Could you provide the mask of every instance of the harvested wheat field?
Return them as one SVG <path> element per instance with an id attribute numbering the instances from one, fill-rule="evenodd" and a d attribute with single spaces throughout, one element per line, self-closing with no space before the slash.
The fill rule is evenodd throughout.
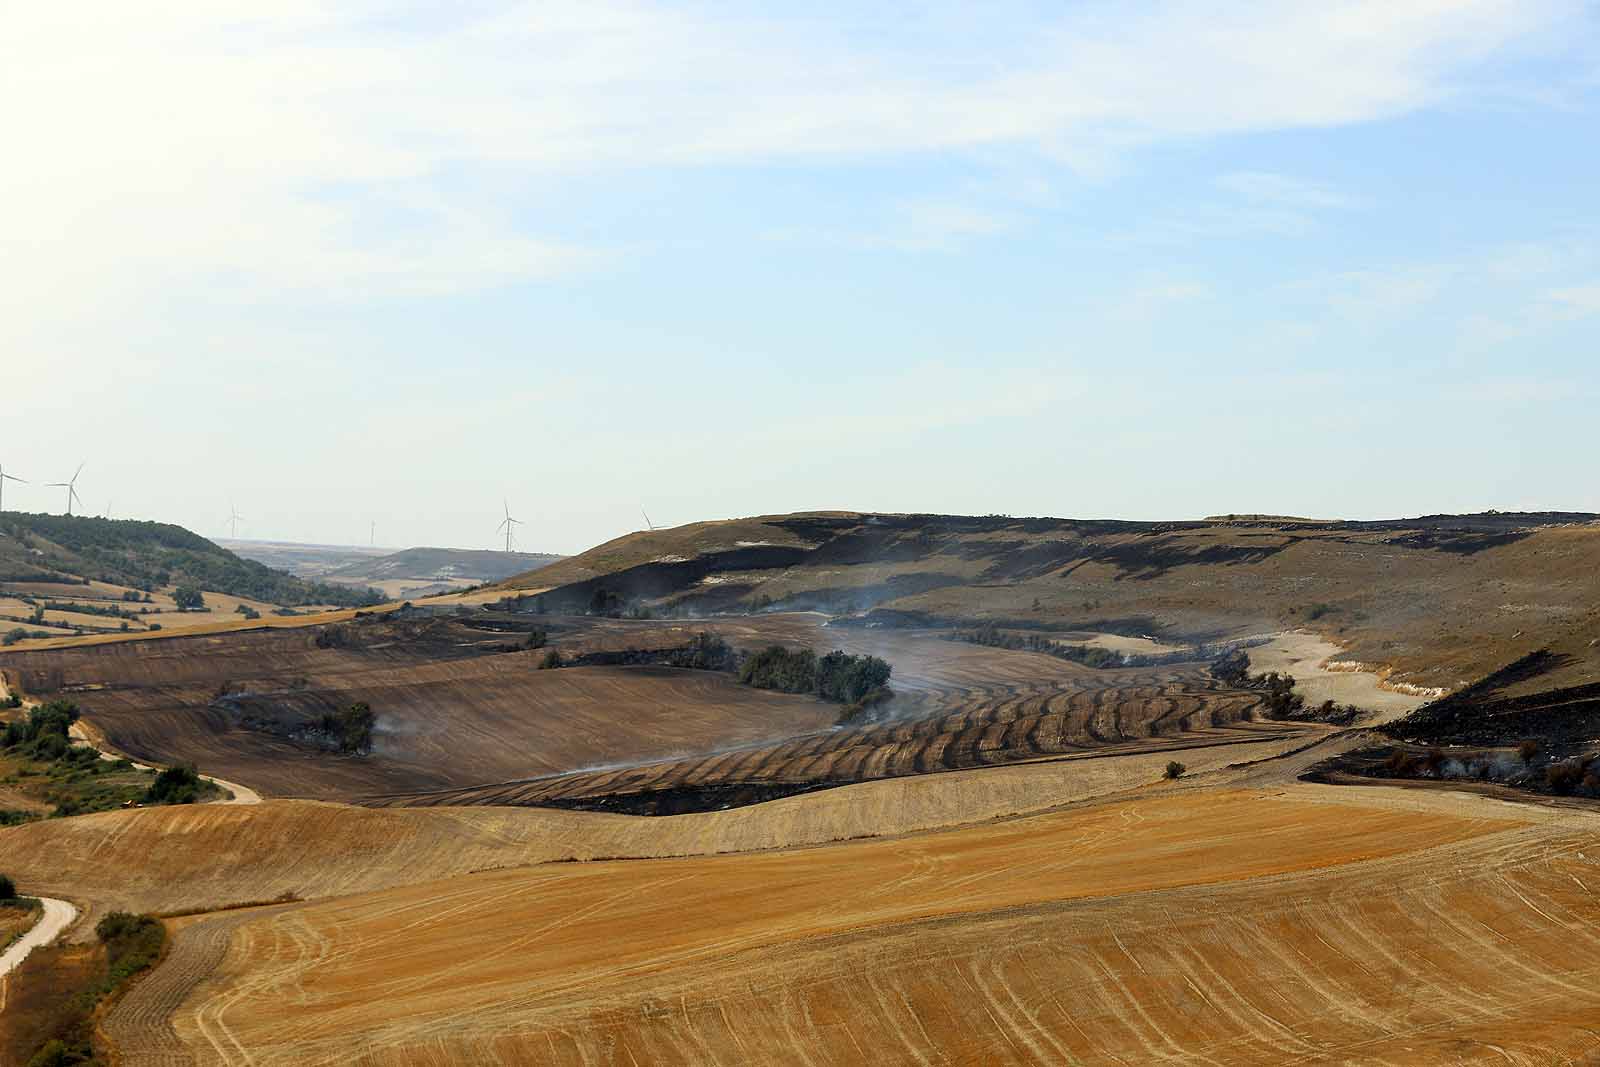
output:
<path id="1" fill-rule="evenodd" d="M 129 1062 L 438 1064 L 457 1063 L 1080 1063 L 1545 1062 L 1592 1045 L 1588 1021 L 1600 1007 L 1600 903 L 1583 887 L 1600 882 L 1592 819 L 1461 799 L 1393 801 L 1374 792 L 1298 786 L 1286 792 L 1227 791 L 1115 801 L 944 833 L 753 855 L 552 865 L 468 875 L 336 900 L 184 920 L 169 962 L 110 1015 L 106 1029 Z"/>

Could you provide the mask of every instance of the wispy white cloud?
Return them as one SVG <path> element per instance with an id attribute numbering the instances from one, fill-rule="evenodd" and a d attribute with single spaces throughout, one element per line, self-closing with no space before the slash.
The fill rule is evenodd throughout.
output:
<path id="1" fill-rule="evenodd" d="M 1600 313 L 1600 281 L 1549 290 L 1545 298 L 1566 313 L 1575 316 L 1586 316 Z"/>
<path id="2" fill-rule="evenodd" d="M 514 218 L 500 205 L 436 179 L 471 166 L 535 175 L 622 168 L 873 157 L 1013 147 L 1076 165 L 1105 166 L 1130 147 L 1167 138 L 1368 121 L 1431 105 L 1457 94 L 1478 60 L 1559 20 L 1571 7 L 1557 0 L 1356 0 L 1314 5 L 1223 4 L 1200 9 L 1091 4 L 1026 27 L 937 3 L 908 22 L 902 9 L 850 8 L 832 18 L 770 17 L 616 0 L 518 2 L 406 23 L 373 4 L 294 0 L 271 5 L 229 0 L 201 6 L 168 0 L 134 6 L 24 5 L 11 12 L 0 48 L 0 113 L 7 129 L 8 165 L 0 171 L 11 255 L 30 260 L 28 306 L 57 291 L 93 292 L 156 279 L 227 271 L 268 283 L 436 290 L 586 266 L 589 255 L 556 236 L 557 220 Z M 908 204 L 912 234 L 986 232 L 1004 220 L 977 205 Z M 361 205 L 431 182 L 405 237 L 355 225 Z M 1303 200 L 1317 190 L 1246 174 L 1234 185 Z M 340 201 L 319 196 L 330 185 L 349 191 Z"/>
<path id="3" fill-rule="evenodd" d="M 1219 187 L 1251 201 L 1308 209 L 1347 209 L 1360 206 L 1360 201 L 1325 184 L 1275 173 L 1254 171 L 1240 171 L 1221 176 L 1215 181 Z"/>

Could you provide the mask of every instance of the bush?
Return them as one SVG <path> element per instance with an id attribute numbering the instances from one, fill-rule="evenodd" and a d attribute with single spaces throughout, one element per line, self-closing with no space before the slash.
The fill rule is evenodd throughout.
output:
<path id="1" fill-rule="evenodd" d="M 104 992 L 114 989 L 131 976 L 151 966 L 158 960 L 165 938 L 165 930 L 160 921 L 149 915 L 134 915 L 124 912 L 112 912 L 100 920 L 95 927 L 96 935 L 106 947 L 110 971 L 104 983 Z"/>
<path id="2" fill-rule="evenodd" d="M 543 629 L 534 629 L 529 632 L 524 642 L 524 647 L 528 649 L 536 649 L 543 648 L 548 642 L 548 632 Z"/>
<path id="3" fill-rule="evenodd" d="M 1169 761 L 1165 769 L 1165 778 L 1174 780 L 1183 776 L 1187 769 L 1185 764 L 1177 761 Z"/>
<path id="4" fill-rule="evenodd" d="M 181 763 L 162 770 L 148 789 L 143 800 L 147 804 L 166 805 L 189 804 L 197 802 L 203 785 L 194 765 Z"/>
<path id="5" fill-rule="evenodd" d="M 1583 766 L 1580 762 L 1570 761 L 1551 765 L 1546 768 L 1545 780 L 1548 788 L 1557 795 L 1567 795 L 1573 792 L 1581 782 L 1584 776 Z"/>
<path id="6" fill-rule="evenodd" d="M 13 901 L 17 899 L 17 893 L 13 879 L 9 875 L 0 874 L 0 901 Z"/>
<path id="7" fill-rule="evenodd" d="M 357 702 L 338 712 L 324 714 L 319 723 L 321 731 L 329 736 L 337 745 L 339 751 L 346 754 L 363 755 L 370 753 L 372 748 L 372 733 L 375 722 L 375 715 L 366 702 Z"/>
<path id="8" fill-rule="evenodd" d="M 563 664 L 563 660 L 558 650 L 551 648 L 540 661 L 536 668 L 541 670 L 562 668 Z"/>
<path id="9" fill-rule="evenodd" d="M 27 1061 L 26 1067 L 70 1067 L 84 1062 L 77 1052 L 71 1049 L 59 1039 L 50 1039 Z"/>

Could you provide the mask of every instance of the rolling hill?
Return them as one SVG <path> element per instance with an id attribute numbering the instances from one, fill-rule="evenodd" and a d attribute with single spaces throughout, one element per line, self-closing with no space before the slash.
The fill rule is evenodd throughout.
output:
<path id="1" fill-rule="evenodd" d="M 545 567 L 565 558 L 555 554 L 417 547 L 379 557 L 361 559 L 327 572 L 328 580 L 356 582 L 379 582 L 397 579 L 482 582 L 497 581 Z"/>
<path id="2" fill-rule="evenodd" d="M 305 545 L 281 542 L 223 541 L 224 545 L 243 558 L 252 559 L 306 578 L 332 584 L 379 588 L 390 600 L 410 599 L 456 591 L 532 571 L 564 558 L 555 554 L 417 547 L 396 551 L 358 546 Z"/>
<path id="3" fill-rule="evenodd" d="M 8 689 L 77 702 L 96 745 L 155 763 L 187 761 L 267 794 L 259 805 L 114 811 L 0 829 L 0 866 L 28 890 L 78 901 L 89 919 L 120 908 L 163 914 L 172 944 L 162 963 L 104 1015 L 106 1054 L 126 1063 L 1090 1063 L 1583 1062 L 1597 1006 L 1595 795 L 1587 784 L 1556 797 L 1427 772 L 1405 781 L 1368 776 L 1398 736 L 1425 769 L 1434 743 L 1508 761 L 1507 747 L 1534 733 L 1564 767 L 1592 763 L 1600 530 L 1589 515 L 1459 516 L 1371 524 L 1256 517 L 1159 524 L 825 513 L 712 523 L 630 536 L 469 595 L 359 613 L 237 623 L 202 632 L 117 635 L 0 649 Z M 771 646 L 881 657 L 893 667 L 888 696 L 853 712 L 811 694 L 757 690 L 721 666 L 672 659 L 718 640 L 747 657 Z M 1281 716 L 1260 681 L 1225 669 L 1218 648 L 1316 674 L 1319 693 L 1383 692 L 1353 728 Z M 337 749 L 318 730 L 358 702 L 373 712 L 370 749 Z"/>
<path id="4" fill-rule="evenodd" d="M 551 612 L 642 610 L 663 615 L 758 611 L 818 610 L 869 626 L 951 627 L 983 619 L 1024 630 L 1110 632 L 1182 642 L 1307 626 L 1341 643 L 1345 660 L 1381 670 L 1391 682 L 1426 689 L 1456 689 L 1539 647 L 1563 656 L 1561 670 L 1543 683 L 1581 684 L 1600 680 L 1600 524 L 1588 513 L 1483 514 L 1366 522 L 1231 517 L 1160 523 L 1034 518 L 899 515 L 827 512 L 761 517 L 632 534 L 501 584 L 506 594 Z"/>
<path id="5" fill-rule="evenodd" d="M 0 517 L 0 582 L 77 585 L 93 581 L 146 591 L 181 584 L 278 605 L 290 606 L 314 604 L 363 607 L 379 599 L 370 589 L 310 582 L 241 557 L 178 525 L 143 521 L 9 512 Z"/>

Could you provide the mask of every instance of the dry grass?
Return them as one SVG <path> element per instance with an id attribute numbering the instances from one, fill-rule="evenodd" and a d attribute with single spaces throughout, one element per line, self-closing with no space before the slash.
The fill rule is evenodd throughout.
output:
<path id="1" fill-rule="evenodd" d="M 1600 904 L 1578 886 L 1600 878 L 1596 859 L 1578 860 L 1588 834 L 1482 816 L 1240 792 L 1105 804 L 975 830 L 762 855 L 554 866 L 486 873 L 258 914 L 234 913 L 215 937 L 207 919 L 189 920 L 174 950 L 186 988 L 160 990 L 164 1010 L 153 1015 L 133 996 L 110 1030 L 128 1055 L 162 1036 L 160 1020 L 199 1063 L 585 1063 L 836 1063 L 870 1058 L 882 1063 L 1189 1062 L 1432 1062 L 1488 1059 L 1496 1044 L 1520 1063 L 1586 1048 L 1588 1021 L 1600 1006 Z"/>

